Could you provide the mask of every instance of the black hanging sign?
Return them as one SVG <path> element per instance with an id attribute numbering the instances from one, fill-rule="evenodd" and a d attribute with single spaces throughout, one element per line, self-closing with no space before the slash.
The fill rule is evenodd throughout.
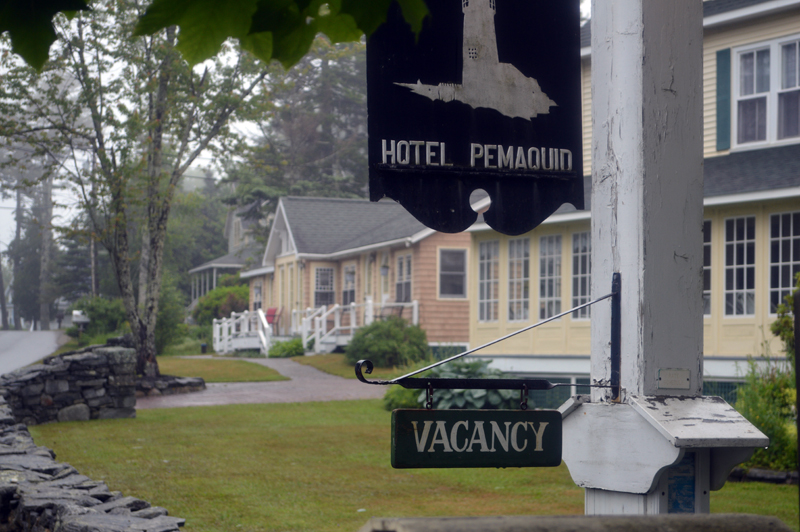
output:
<path id="1" fill-rule="evenodd" d="M 368 78 L 370 197 L 373 202 L 387 196 L 396 200 L 425 225 L 442 232 L 458 232 L 467 229 L 478 217 L 468 204 L 471 193 L 479 188 L 488 192 L 492 205 L 483 217 L 492 228 L 504 234 L 521 234 L 535 227 L 566 202 L 584 209 L 580 85 L 579 0 L 426 0 L 430 13 L 417 39 L 403 18 L 398 4 L 393 4 L 383 25 L 369 38 L 367 50 Z"/>

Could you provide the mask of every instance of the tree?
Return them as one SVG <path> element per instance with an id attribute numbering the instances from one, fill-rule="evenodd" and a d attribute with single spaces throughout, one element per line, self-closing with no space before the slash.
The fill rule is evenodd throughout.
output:
<path id="1" fill-rule="evenodd" d="M 192 69 L 178 56 L 176 30 L 172 27 L 144 39 L 129 36 L 141 12 L 136 2 L 125 0 L 96 6 L 91 13 L 80 13 L 71 21 L 57 20 L 57 53 L 40 75 L 6 54 L 2 91 L 0 134 L 49 157 L 79 194 L 81 206 L 91 220 L 92 229 L 109 252 L 138 352 L 138 372 L 157 375 L 155 332 L 166 230 L 174 194 L 180 178 L 201 153 L 219 153 L 237 142 L 226 125 L 234 113 L 255 102 L 261 95 L 261 84 L 271 70 L 232 46 L 226 46 L 221 58 L 204 65 L 204 69 Z M 133 254 L 136 238 L 141 242 L 138 258 Z M 135 283 L 137 263 L 140 283 Z"/>
<path id="2" fill-rule="evenodd" d="M 367 189 L 366 50 L 363 42 L 333 45 L 324 38 L 318 38 L 308 55 L 291 69 L 270 79 L 271 105 L 267 114 L 251 117 L 259 128 L 260 135 L 246 160 L 239 163 L 228 163 L 226 181 L 235 184 L 234 193 L 225 200 L 228 204 L 250 207 L 243 216 L 263 221 L 272 212 L 281 196 L 365 197 Z M 269 228 L 264 226 L 265 235 Z"/>
<path id="3" fill-rule="evenodd" d="M 355 0 L 300 2 L 276 0 L 245 0 L 203 5 L 157 0 L 146 10 L 134 0 L 92 5 L 90 13 L 82 0 L 56 0 L 32 7 L 28 0 L 9 0 L 0 11 L 0 32 L 8 32 L 11 49 L 39 70 L 43 68 L 53 45 L 51 60 L 39 79 L 6 52 L 0 59 L 4 72 L 0 102 L 0 135 L 28 145 L 56 160 L 64 150 L 71 159 L 60 163 L 60 170 L 67 174 L 81 195 L 83 205 L 111 256 L 138 352 L 137 371 L 149 375 L 158 374 L 154 334 L 160 288 L 165 234 L 172 200 L 179 179 L 201 152 L 219 148 L 232 115 L 261 95 L 259 88 L 269 71 L 230 44 L 228 37 L 236 38 L 243 48 L 263 60 L 277 59 L 287 68 L 303 57 L 319 31 L 335 42 L 359 40 L 363 32 L 369 34 L 384 20 L 391 0 Z M 131 262 L 132 217 L 137 206 L 143 211 L 138 306 Z M 399 0 L 405 16 L 417 32 L 427 11 L 422 0 Z M 180 60 L 179 51 L 192 66 L 208 59 L 202 73 Z M 77 10 L 70 21 L 54 15 Z M 135 28 L 142 39 L 131 38 Z"/>

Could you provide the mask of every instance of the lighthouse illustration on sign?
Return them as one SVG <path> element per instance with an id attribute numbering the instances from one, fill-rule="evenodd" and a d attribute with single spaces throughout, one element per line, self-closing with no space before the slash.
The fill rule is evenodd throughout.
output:
<path id="1" fill-rule="evenodd" d="M 536 79 L 527 77 L 512 64 L 499 62 L 494 21 L 495 11 L 495 0 L 461 0 L 464 17 L 462 51 L 463 63 L 461 84 L 443 83 L 436 85 L 422 84 L 419 80 L 415 83 L 396 83 L 432 100 L 459 101 L 472 107 L 493 109 L 508 117 L 530 119 L 540 114 L 549 114 L 550 107 L 558 105 L 542 91 Z"/>

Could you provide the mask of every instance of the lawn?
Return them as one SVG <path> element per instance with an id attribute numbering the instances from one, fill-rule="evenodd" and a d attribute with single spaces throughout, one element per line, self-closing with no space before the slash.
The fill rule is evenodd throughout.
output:
<path id="1" fill-rule="evenodd" d="M 333 353 L 298 357 L 294 357 L 293 360 L 301 364 L 311 366 L 321 371 L 342 377 L 355 379 L 354 365 L 346 361 L 344 354 L 337 354 Z M 414 370 L 433 363 L 433 361 L 425 361 L 425 362 L 406 368 L 374 368 L 373 373 L 365 376 L 369 379 L 379 379 L 386 380 L 401 376 Z"/>
<path id="2" fill-rule="evenodd" d="M 167 375 L 191 377 L 202 377 L 207 383 L 256 382 L 281 381 L 289 379 L 270 368 L 254 363 L 242 360 L 216 359 L 205 358 L 201 359 L 196 359 L 169 357 L 158 357 L 159 370 L 162 374 Z"/>
<path id="3" fill-rule="evenodd" d="M 583 510 L 583 491 L 572 483 L 566 468 L 514 469 L 393 470 L 389 463 L 390 414 L 382 409 L 380 401 L 348 401 L 340 402 L 269 405 L 240 405 L 138 411 L 136 419 L 54 424 L 30 427 L 37 443 L 55 449 L 58 457 L 92 478 L 105 480 L 113 490 L 140 497 L 187 519 L 187 531 L 326 531 L 357 530 L 371 516 L 497 515 L 502 514 L 580 514 Z M 732 484 L 712 496 L 712 511 L 765 513 L 778 516 L 797 529 L 797 487 L 748 484 Z"/>

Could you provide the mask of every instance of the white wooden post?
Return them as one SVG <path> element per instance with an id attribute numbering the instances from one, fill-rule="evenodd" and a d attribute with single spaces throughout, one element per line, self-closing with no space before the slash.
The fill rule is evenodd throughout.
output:
<path id="1" fill-rule="evenodd" d="M 357 308 L 354 301 L 350 303 L 350 335 L 354 334 L 358 326 L 357 323 Z"/>
<path id="2" fill-rule="evenodd" d="M 586 514 L 645 514 L 681 511 L 708 513 L 710 489 L 719 489 L 735 462 L 767 439 L 722 401 L 702 397 L 702 221 L 703 217 L 702 132 L 702 1 L 602 0 L 592 2 L 592 294 L 596 297 L 611 292 L 612 273 L 621 273 L 621 403 L 612 402 L 609 388 L 593 388 L 590 403 L 571 402 L 561 407 L 564 415 L 564 458 L 576 483 L 586 488 Z M 591 383 L 610 383 L 610 304 L 598 304 L 592 309 Z M 678 490 L 677 481 L 691 483 L 693 498 Z"/>
<path id="3" fill-rule="evenodd" d="M 412 324 L 414 325 L 418 325 L 419 323 L 419 304 L 418 300 L 414 300 L 412 303 Z"/>
<path id="4" fill-rule="evenodd" d="M 314 352 L 318 353 L 322 352 L 321 341 L 323 325 L 323 318 L 318 316 L 315 319 L 314 341 Z"/>
<path id="5" fill-rule="evenodd" d="M 367 326 L 372 324 L 374 320 L 374 304 L 371 296 L 367 296 L 366 301 L 364 313 L 364 325 Z"/>

